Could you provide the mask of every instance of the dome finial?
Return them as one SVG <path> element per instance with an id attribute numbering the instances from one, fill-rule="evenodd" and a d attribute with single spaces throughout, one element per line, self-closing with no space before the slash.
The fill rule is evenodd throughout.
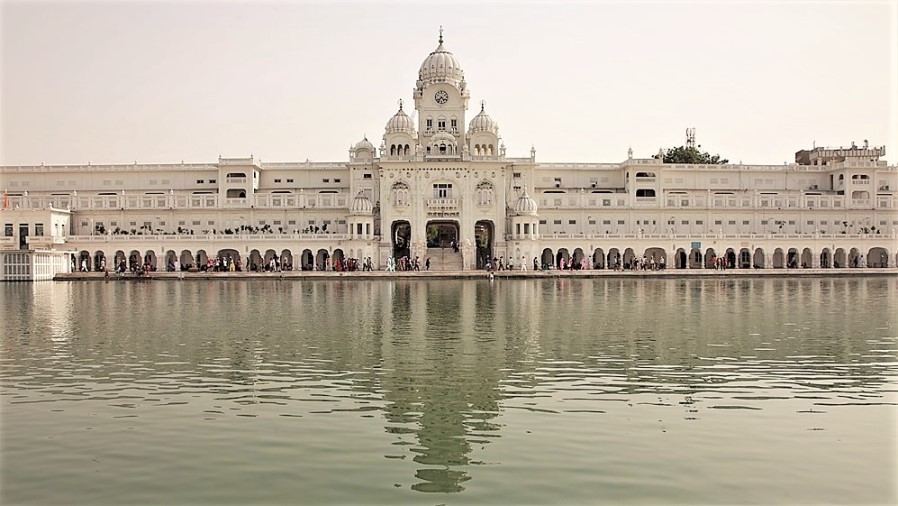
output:
<path id="1" fill-rule="evenodd" d="M 440 25 L 439 30 L 439 37 L 438 41 L 440 45 L 441 44 L 443 43 L 443 29 L 442 25 Z"/>
<path id="2" fill-rule="evenodd" d="M 484 112 L 485 106 L 485 100 L 481 100 L 481 112 Z"/>
<path id="3" fill-rule="evenodd" d="M 398 100 L 399 110 L 402 111 L 403 107 L 403 102 L 401 98 Z"/>

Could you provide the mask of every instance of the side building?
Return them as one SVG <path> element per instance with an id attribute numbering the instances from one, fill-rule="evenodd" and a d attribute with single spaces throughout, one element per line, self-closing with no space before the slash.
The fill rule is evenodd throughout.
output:
<path id="1" fill-rule="evenodd" d="M 898 167 L 884 163 L 885 147 L 817 148 L 796 152 L 795 163 L 784 165 L 694 165 L 662 163 L 661 156 L 638 158 L 630 150 L 623 161 L 612 163 L 541 163 L 532 147 L 528 157 L 508 157 L 497 126 L 482 104 L 468 122 L 470 92 L 458 59 L 445 48 L 441 34 L 437 47 L 422 62 L 412 97 L 416 119 L 406 114 L 403 103 L 387 122 L 379 147 L 364 138 L 349 149 L 348 162 L 263 162 L 251 156 L 197 164 L 0 166 L 0 187 L 4 192 L 0 223 L 0 280 L 49 279 L 58 272 L 147 265 L 158 270 L 201 270 L 220 261 L 241 270 L 260 270 L 273 263 L 294 270 L 354 269 L 369 259 L 376 270 L 385 268 L 390 258 L 431 259 L 431 270 L 474 270 L 501 262 L 519 268 L 630 268 L 642 259 L 677 269 L 707 268 L 717 258 L 734 268 L 806 268 L 895 267 L 898 262 Z"/>

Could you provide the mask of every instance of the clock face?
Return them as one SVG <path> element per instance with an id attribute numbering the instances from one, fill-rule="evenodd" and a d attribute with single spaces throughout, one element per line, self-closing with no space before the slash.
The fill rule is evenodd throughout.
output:
<path id="1" fill-rule="evenodd" d="M 436 92 L 434 96 L 435 101 L 439 104 L 444 104 L 448 102 L 449 96 L 447 92 L 443 90 L 441 90 Z"/>

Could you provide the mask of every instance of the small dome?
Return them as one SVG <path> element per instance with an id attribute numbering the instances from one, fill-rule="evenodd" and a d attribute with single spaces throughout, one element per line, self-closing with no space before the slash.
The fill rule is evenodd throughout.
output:
<path id="1" fill-rule="evenodd" d="M 354 214 L 371 214 L 373 211 L 373 207 L 371 202 L 365 195 L 363 191 L 360 191 L 354 199 L 351 205 L 350 211 Z"/>
<path id="2" fill-rule="evenodd" d="M 400 104 L 399 111 L 390 119 L 386 125 L 386 133 L 391 133 L 404 132 L 411 133 L 413 137 L 415 133 L 415 128 L 413 120 L 403 111 L 401 103 Z"/>
<path id="3" fill-rule="evenodd" d="M 438 47 L 426 57 L 419 70 L 419 89 L 426 85 L 445 82 L 450 83 L 458 87 L 464 79 L 464 73 L 460 66 L 458 59 L 450 52 L 444 48 L 442 34 L 442 30 L 439 39 L 439 43 Z"/>
<path id="4" fill-rule="evenodd" d="M 374 153 L 376 152 L 373 144 L 372 144 L 366 137 L 362 140 L 355 144 L 354 148 L 357 153 L 360 150 L 368 150 Z"/>
<path id="5" fill-rule="evenodd" d="M 515 203 L 514 208 L 515 215 L 536 215 L 538 210 L 536 201 L 529 196 L 525 187 L 524 186 L 522 193 Z"/>
<path id="6" fill-rule="evenodd" d="M 485 112 L 483 104 L 481 110 L 469 123 L 469 134 L 480 132 L 488 132 L 494 134 L 498 134 L 498 124 Z"/>

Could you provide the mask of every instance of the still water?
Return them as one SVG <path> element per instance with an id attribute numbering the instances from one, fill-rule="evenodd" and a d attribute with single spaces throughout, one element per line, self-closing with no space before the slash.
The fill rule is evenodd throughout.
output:
<path id="1" fill-rule="evenodd" d="M 319 281 L 185 281 L 0 284 L 0 422 L 0 502 L 7 504 L 201 504 L 372 503 L 383 504 L 790 503 L 892 503 L 898 500 L 896 437 L 898 406 L 898 281 L 894 278 L 642 280 L 622 279 Z"/>

